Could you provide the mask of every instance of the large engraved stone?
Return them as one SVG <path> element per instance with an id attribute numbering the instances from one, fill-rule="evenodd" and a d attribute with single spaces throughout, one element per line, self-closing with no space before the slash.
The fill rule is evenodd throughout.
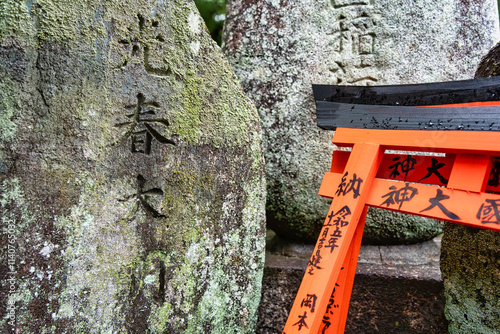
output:
<path id="1" fill-rule="evenodd" d="M 0 215 L 2 229 L 0 258 L 1 292 L 0 329 L 5 333 L 253 333 L 260 294 L 265 242 L 264 213 L 265 189 L 260 122 L 255 108 L 244 95 L 222 54 L 207 32 L 193 3 L 179 0 L 161 1 L 20 1 L 6 0 L 0 6 Z"/>
<path id="2" fill-rule="evenodd" d="M 317 194 L 324 172 L 328 170 L 331 159 L 333 133 L 317 129 L 311 84 L 371 85 L 417 83 L 470 79 L 481 56 L 499 39 L 498 16 L 496 1 L 421 0 L 417 1 L 402 0 L 256 1 L 230 0 L 228 4 L 224 49 L 245 91 L 256 104 L 262 121 L 268 186 L 267 205 L 268 225 L 283 236 L 305 241 L 315 241 L 330 205 L 328 200 L 319 198 Z M 398 214 L 382 215 L 369 215 L 365 236 L 368 241 L 385 243 L 412 242 L 430 238 L 443 229 L 438 222 L 422 219 L 413 220 Z"/>

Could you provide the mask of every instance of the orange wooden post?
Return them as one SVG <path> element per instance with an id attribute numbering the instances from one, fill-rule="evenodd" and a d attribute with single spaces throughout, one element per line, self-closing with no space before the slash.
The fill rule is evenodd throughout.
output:
<path id="1" fill-rule="evenodd" d="M 431 131 L 409 130 L 386 130 L 356 129 L 338 128 L 335 133 L 333 143 L 341 147 L 353 147 L 355 143 L 361 143 L 363 142 L 377 144 L 383 146 L 388 149 L 397 150 L 428 152 L 435 151 L 445 153 L 463 153 L 493 155 L 498 155 L 500 148 L 500 133 L 492 131 L 473 131 L 469 132 L 465 131 Z"/>
<path id="2" fill-rule="evenodd" d="M 345 328 L 349 306 L 350 299 L 356 271 L 357 264 L 367 212 L 367 206 L 365 206 L 351 243 L 338 279 L 333 290 L 324 316 L 322 322 L 319 333 L 332 334 L 343 333 Z"/>
<path id="3" fill-rule="evenodd" d="M 353 148 L 343 174 L 335 192 L 335 197 L 330 207 L 329 213 L 322 228 L 320 236 L 313 253 L 290 313 L 283 333 L 289 334 L 294 333 L 318 333 L 325 313 L 334 284 L 336 283 L 358 223 L 365 206 L 365 201 L 381 160 L 383 152 L 377 144 L 357 143 Z"/>
<path id="4" fill-rule="evenodd" d="M 331 171 L 326 173 L 319 192 L 321 196 L 333 198 L 330 209 L 291 311 L 283 333 L 343 333 L 344 329 L 364 225 L 367 205 L 444 220 L 461 224 L 500 231 L 500 179 L 500 162 L 492 168 L 493 157 L 500 156 L 500 132 L 423 131 L 401 130 L 375 130 L 338 128 L 332 141 L 339 146 L 353 147 L 352 152 L 340 151 L 334 152 Z M 385 149 L 447 153 L 444 157 L 383 154 Z M 488 179 L 495 181 L 487 185 Z"/>

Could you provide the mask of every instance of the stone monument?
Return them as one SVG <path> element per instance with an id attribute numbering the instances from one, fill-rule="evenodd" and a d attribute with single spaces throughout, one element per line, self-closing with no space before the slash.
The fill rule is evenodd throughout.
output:
<path id="1" fill-rule="evenodd" d="M 265 228 L 264 223 L 265 183 L 261 144 L 261 127 L 256 109 L 245 96 L 227 62 L 207 32 L 193 3 L 179 0 L 71 1 L 25 1 L 5 0 L 0 6 L 0 179 L 1 262 L 0 328 L 3 333 L 254 333 L 264 259 Z"/>
<path id="2" fill-rule="evenodd" d="M 497 2 L 493 0 L 479 1 L 435 0 L 353 0 L 255 1 L 229 0 L 228 5 L 224 49 L 245 91 L 257 106 L 263 127 L 267 178 L 267 209 L 268 225 L 280 235 L 300 241 L 315 242 L 328 210 L 329 200 L 319 198 L 317 194 L 324 172 L 328 170 L 333 148 L 330 142 L 334 133 L 320 130 L 316 124 L 311 84 L 373 85 L 436 82 L 471 78 L 480 58 L 499 38 Z M 374 243 L 407 243 L 429 239 L 442 230 L 440 223 L 419 218 L 415 220 L 399 214 L 371 213 L 363 237 Z"/>

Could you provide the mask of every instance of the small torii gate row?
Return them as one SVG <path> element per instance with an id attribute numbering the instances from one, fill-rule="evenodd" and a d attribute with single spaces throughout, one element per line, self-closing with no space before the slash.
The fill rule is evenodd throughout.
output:
<path id="1" fill-rule="evenodd" d="M 370 112 L 378 106 L 355 105 L 358 112 L 354 117 L 358 119 L 361 112 L 365 118 L 376 117 L 377 122 L 365 123 L 362 128 L 347 128 L 355 121 L 347 115 L 354 105 L 345 105 L 341 103 L 317 101 L 317 105 L 323 104 L 322 111 L 318 110 L 318 120 L 334 119 L 333 123 L 325 127 L 336 129 L 332 142 L 339 147 L 353 148 L 351 151 L 334 150 L 330 172 L 326 172 L 319 191 L 319 195 L 333 199 L 283 332 L 284 334 L 301 333 L 343 333 L 345 326 L 368 205 L 433 218 L 475 227 L 500 231 L 500 157 L 500 131 L 437 131 L 424 129 L 428 131 L 394 129 L 400 121 L 383 123 L 382 130 L 380 119 L 387 117 L 397 109 L 404 114 L 405 108 L 412 109 L 411 117 L 418 118 L 415 112 L 428 112 L 423 107 L 384 107 L 382 111 Z M 470 117 L 475 124 L 474 118 L 494 117 L 483 114 L 484 108 L 495 114 L 500 126 L 500 101 L 464 102 L 460 105 L 441 109 L 446 116 L 453 115 L 461 121 Z M 403 154 L 387 154 L 385 150 L 410 151 Z M 427 152 L 423 156 L 408 152 Z M 324 103 L 336 105 L 329 110 Z M 445 155 L 427 155 L 428 151 Z M 330 113 L 328 117 L 319 113 Z"/>

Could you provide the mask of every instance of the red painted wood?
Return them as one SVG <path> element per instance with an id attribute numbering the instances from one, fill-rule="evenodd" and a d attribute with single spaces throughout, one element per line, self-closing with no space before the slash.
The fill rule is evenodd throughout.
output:
<path id="1" fill-rule="evenodd" d="M 322 326 L 319 333 L 334 334 L 344 332 L 348 313 L 349 306 L 356 270 L 365 222 L 368 207 L 365 206 L 352 241 L 351 242 L 339 279 L 335 286 L 335 294 L 333 300 L 331 297 L 324 317 Z M 327 326 L 329 322 L 331 322 L 331 326 Z"/>
<path id="2" fill-rule="evenodd" d="M 500 149 L 500 132 L 488 131 L 489 132 L 474 131 L 467 132 L 463 131 L 429 131 L 407 130 L 384 130 L 362 129 L 353 129 L 339 128 L 336 131 L 332 142 L 339 146 L 352 147 L 355 143 L 366 142 L 381 145 L 383 148 L 397 150 L 428 152 L 479 154 L 482 155 L 499 155 Z"/>
<path id="3" fill-rule="evenodd" d="M 376 177 L 393 180 L 405 181 L 443 186 L 447 185 L 450 178 L 451 172 L 456 156 L 455 154 L 448 154 L 445 156 L 438 156 L 420 155 L 416 153 L 409 154 L 385 154 L 379 168 Z M 475 177 L 479 177 L 486 187 L 484 191 L 491 192 L 500 192 L 500 158 L 493 158 L 486 156 L 489 161 L 486 172 L 474 172 Z M 334 151 L 332 162 L 331 172 L 339 173 L 343 171 L 350 152 L 351 151 Z M 468 179 L 472 176 L 467 171 L 465 174 L 455 178 L 455 180 Z M 478 155 L 472 155 L 472 163 L 475 165 L 479 164 Z M 464 187 L 460 186 L 454 181 L 456 189 L 464 189 Z M 489 176 L 490 184 L 486 184 Z M 472 183 L 479 184 L 477 181 Z"/>
<path id="4" fill-rule="evenodd" d="M 491 158 L 490 156 L 467 154 L 458 154 L 455 160 L 447 187 L 451 189 L 455 189 L 479 192 L 485 191 L 486 186 L 491 169 L 491 163 L 490 165 Z"/>

